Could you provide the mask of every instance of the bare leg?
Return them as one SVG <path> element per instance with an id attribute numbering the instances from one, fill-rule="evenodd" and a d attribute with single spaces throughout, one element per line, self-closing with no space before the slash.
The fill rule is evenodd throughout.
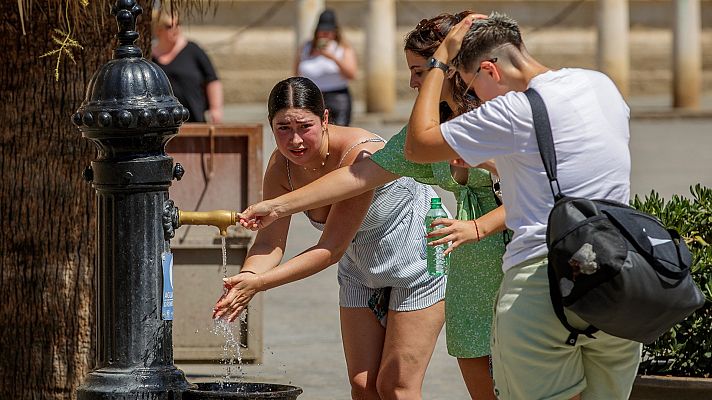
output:
<path id="1" fill-rule="evenodd" d="M 371 310 L 367 308 L 352 308 L 340 307 L 340 313 L 342 337 L 349 379 L 351 386 L 351 395 L 353 400 L 380 400 L 376 384 L 386 330 L 379 323 Z"/>
<path id="2" fill-rule="evenodd" d="M 489 356 L 475 358 L 458 358 L 458 363 L 465 383 L 471 398 L 474 400 L 496 400 L 493 382 L 490 372 Z"/>
<path id="3" fill-rule="evenodd" d="M 422 385 L 426 369 L 431 358 L 437 339 L 444 322 L 444 302 L 441 301 L 425 309 L 415 311 L 401 312 L 389 310 L 387 326 L 382 358 L 377 382 L 378 392 L 383 400 L 420 400 L 422 396 Z"/>

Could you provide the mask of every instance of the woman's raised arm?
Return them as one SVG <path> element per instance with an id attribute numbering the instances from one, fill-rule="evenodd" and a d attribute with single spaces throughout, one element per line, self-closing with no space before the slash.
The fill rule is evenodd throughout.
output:
<path id="1" fill-rule="evenodd" d="M 384 169 L 367 157 L 353 164 L 342 167 L 328 174 L 305 186 L 281 196 L 252 205 L 241 213 L 241 224 L 250 229 L 263 229 L 279 218 L 310 209 L 317 208 L 347 199 L 378 187 L 399 177 Z"/>

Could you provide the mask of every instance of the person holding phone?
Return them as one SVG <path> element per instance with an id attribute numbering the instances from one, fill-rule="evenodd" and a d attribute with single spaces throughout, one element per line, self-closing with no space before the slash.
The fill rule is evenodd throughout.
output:
<path id="1" fill-rule="evenodd" d="M 357 69 L 357 62 L 354 48 L 344 40 L 333 9 L 326 9 L 321 13 L 312 39 L 303 45 L 297 53 L 294 71 L 296 75 L 308 78 L 315 83 L 321 91 L 332 122 L 337 125 L 344 126 L 349 126 L 351 118 L 352 98 L 348 86 L 348 82 L 356 77 Z"/>

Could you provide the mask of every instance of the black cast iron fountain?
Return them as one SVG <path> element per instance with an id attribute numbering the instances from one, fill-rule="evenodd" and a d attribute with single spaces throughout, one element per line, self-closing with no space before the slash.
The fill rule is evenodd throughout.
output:
<path id="1" fill-rule="evenodd" d="M 188 117 L 188 110 L 177 101 L 165 74 L 158 66 L 142 57 L 142 52 L 134 43 L 139 35 L 135 30 L 136 19 L 143 11 L 135 0 L 118 0 L 112 10 L 118 22 L 118 46 L 114 51 L 114 58 L 96 72 L 88 85 L 85 100 L 72 118 L 84 137 L 93 142 L 98 150 L 96 159 L 84 172 L 85 179 L 93 184 L 97 197 L 97 332 L 96 365 L 77 392 L 78 400 L 112 400 L 147 399 L 163 400 L 236 398 L 245 399 L 295 399 L 303 390 L 293 386 L 256 383 L 190 384 L 182 371 L 174 366 L 172 336 L 173 301 L 170 280 L 163 277 L 170 276 L 170 239 L 179 220 L 164 221 L 164 209 L 178 215 L 168 198 L 168 190 L 172 180 L 181 178 L 184 169 L 165 153 L 165 146 Z M 215 224 L 196 217 L 182 223 Z M 223 231 L 225 213 L 216 213 L 223 216 L 218 227 Z M 228 213 L 233 222 L 235 214 Z"/>

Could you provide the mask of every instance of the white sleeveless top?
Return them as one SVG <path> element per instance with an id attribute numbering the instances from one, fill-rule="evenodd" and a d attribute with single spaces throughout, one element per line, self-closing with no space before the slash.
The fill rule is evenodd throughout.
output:
<path id="1" fill-rule="evenodd" d="M 313 81 L 322 92 L 326 92 L 344 89 L 348 87 L 348 80 L 343 77 L 337 64 L 328 58 L 322 55 L 312 56 L 310 52 L 312 45 L 310 40 L 302 48 L 300 55 L 300 61 L 298 67 L 298 74 Z M 336 58 L 343 59 L 345 51 L 344 48 L 334 41 L 330 41 L 329 50 L 335 54 Z"/>

